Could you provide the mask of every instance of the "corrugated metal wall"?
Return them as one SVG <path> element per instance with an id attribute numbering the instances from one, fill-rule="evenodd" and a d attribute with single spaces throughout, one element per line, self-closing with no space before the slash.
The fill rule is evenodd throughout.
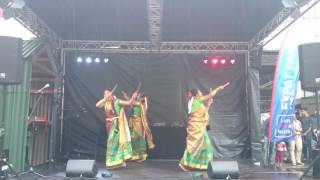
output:
<path id="1" fill-rule="evenodd" d="M 25 167 L 26 151 L 27 118 L 28 112 L 30 92 L 31 72 L 31 59 L 24 59 L 22 65 L 23 63 L 23 73 L 22 80 L 21 84 L 11 85 L 0 85 L 0 98 L 2 103 L 0 103 L 1 111 L 0 109 L 2 121 L 5 129 L 4 144 L 4 148 L 9 149 L 9 161 L 13 166 L 14 169 L 19 172 L 23 171 Z"/>
<path id="2" fill-rule="evenodd" d="M 30 108 L 35 107 L 33 115 L 37 119 L 47 120 L 47 123 L 38 123 L 36 120 L 34 124 L 30 124 L 28 128 L 28 158 L 30 165 L 37 165 L 42 164 L 48 161 L 49 144 L 50 138 L 49 140 L 50 130 L 51 119 L 52 101 L 52 93 L 49 91 L 44 91 L 43 94 L 32 93 L 30 99 Z M 36 106 L 36 100 L 40 97 L 39 103 Z M 37 88 L 40 86 L 35 84 L 31 86 Z"/>

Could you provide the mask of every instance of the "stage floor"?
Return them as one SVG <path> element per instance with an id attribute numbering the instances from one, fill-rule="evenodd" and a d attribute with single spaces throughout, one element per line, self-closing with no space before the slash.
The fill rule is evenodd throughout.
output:
<path id="1" fill-rule="evenodd" d="M 106 171 L 102 163 L 98 163 L 99 169 L 97 179 L 102 179 L 119 180 L 117 179 L 125 180 L 140 179 L 147 180 L 151 179 L 166 180 L 176 180 L 209 179 L 206 172 L 198 172 L 194 171 L 184 172 L 179 169 L 177 160 L 148 160 L 142 163 L 128 162 L 126 168 L 119 169 L 109 171 L 112 173 L 112 177 L 104 178 L 100 175 Z M 257 166 L 253 164 L 249 161 L 243 160 L 238 161 L 240 172 L 240 179 L 259 179 L 278 180 L 297 179 L 301 176 L 303 172 L 307 167 L 305 166 L 287 166 L 286 170 L 282 171 L 273 170 L 269 168 L 264 168 Z M 21 179 L 26 180 L 56 179 L 58 180 L 63 179 L 75 179 L 73 178 L 65 178 L 65 165 L 62 164 L 58 165 L 45 165 L 36 170 L 47 177 L 39 177 L 30 173 L 21 175 Z M 309 175 L 303 179 L 317 179 L 313 178 Z M 15 177 L 10 179 L 16 179 Z"/>

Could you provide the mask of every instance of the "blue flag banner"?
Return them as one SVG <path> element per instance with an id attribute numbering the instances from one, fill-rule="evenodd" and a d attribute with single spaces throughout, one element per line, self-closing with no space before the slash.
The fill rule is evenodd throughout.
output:
<path id="1" fill-rule="evenodd" d="M 298 44 L 294 42 L 290 41 L 286 41 L 283 45 L 279 55 L 273 82 L 272 100 L 271 104 L 270 113 L 269 127 L 268 132 L 268 138 L 269 142 L 278 142 L 282 141 L 287 142 L 294 138 L 293 133 L 293 122 L 295 115 L 295 100 L 296 96 L 299 73 Z"/>
<path id="2" fill-rule="evenodd" d="M 268 133 L 268 141 L 270 142 L 289 141 L 294 138 L 293 131 L 293 121 L 295 114 L 295 100 L 296 96 L 299 73 L 299 67 L 298 46 L 302 44 L 314 42 L 319 42 L 320 40 L 318 37 L 320 30 L 320 22 L 318 19 L 310 18 L 306 18 L 302 19 L 300 18 L 288 29 L 285 37 L 278 57 L 278 61 L 276 66 L 276 70 L 274 76 L 272 98 L 270 112 L 269 126 Z"/>

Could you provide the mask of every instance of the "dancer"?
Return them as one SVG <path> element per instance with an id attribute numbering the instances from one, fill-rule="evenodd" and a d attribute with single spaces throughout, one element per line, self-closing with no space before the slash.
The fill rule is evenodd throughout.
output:
<path id="1" fill-rule="evenodd" d="M 96 103 L 96 107 L 100 108 L 105 107 L 106 111 L 114 112 L 111 116 L 107 117 L 107 122 L 110 121 L 110 126 L 107 143 L 106 158 L 106 165 L 107 169 L 113 169 L 121 167 L 125 167 L 126 165 L 125 161 L 132 157 L 132 152 L 131 139 L 128 125 L 124 109 L 125 106 L 130 106 L 132 103 L 134 98 L 136 98 L 137 93 L 134 93 L 130 100 L 122 100 L 114 98 L 112 91 L 105 90 L 104 94 L 104 98 L 100 100 Z"/>
<path id="2" fill-rule="evenodd" d="M 210 160 L 212 160 L 213 151 L 211 143 L 208 135 L 206 129 L 207 124 L 209 119 L 208 112 L 209 106 L 206 106 L 208 100 L 214 97 L 218 92 L 222 90 L 229 85 L 229 82 L 220 86 L 213 90 L 210 89 L 210 93 L 207 95 L 202 95 L 201 90 L 192 90 L 192 95 L 194 98 L 192 102 L 191 111 L 189 114 L 189 118 L 187 130 L 186 149 L 182 158 L 180 161 L 179 165 L 182 170 L 186 171 L 189 169 L 207 170 L 207 167 Z M 210 105 L 213 102 L 209 102 Z"/>
<path id="3" fill-rule="evenodd" d="M 147 157 L 147 144 L 149 149 L 153 149 L 155 146 L 153 142 L 152 135 L 151 131 L 149 127 L 146 112 L 147 114 L 147 97 L 141 97 L 140 93 L 139 92 L 137 97 L 133 103 L 133 114 L 130 119 L 130 128 L 132 147 L 133 151 L 132 156 L 132 160 L 139 162 L 145 161 Z"/>
<path id="4" fill-rule="evenodd" d="M 116 99 L 116 96 L 114 96 L 112 91 L 106 90 L 105 89 L 103 98 L 96 103 L 96 107 L 99 108 L 104 108 L 106 121 L 105 124 L 106 128 L 106 132 L 109 133 L 111 126 L 113 120 L 116 119 L 116 114 L 114 108 L 114 103 Z"/>

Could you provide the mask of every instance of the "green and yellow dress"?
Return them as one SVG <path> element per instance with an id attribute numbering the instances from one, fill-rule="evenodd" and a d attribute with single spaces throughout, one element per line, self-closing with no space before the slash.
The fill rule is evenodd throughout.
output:
<path id="1" fill-rule="evenodd" d="M 106 163 L 106 167 L 109 168 L 114 168 L 119 166 L 120 167 L 125 165 L 125 161 L 131 158 L 132 156 L 132 150 L 130 133 L 127 120 L 126 118 L 124 109 L 121 103 L 121 100 L 116 100 L 114 103 L 114 109 L 116 113 L 117 117 L 113 119 L 111 126 L 107 142 Z"/>
<path id="2" fill-rule="evenodd" d="M 191 112 L 189 115 L 188 127 L 187 128 L 186 149 L 181 160 L 180 161 L 180 165 L 188 169 L 192 169 L 207 170 L 208 165 L 209 161 L 213 159 L 213 149 L 208 135 L 206 129 L 209 120 L 208 111 L 208 107 L 205 106 L 205 102 L 199 97 L 195 97 L 192 103 Z"/>
<path id="3" fill-rule="evenodd" d="M 132 149 L 133 151 L 131 160 L 136 161 L 142 161 L 146 159 L 147 157 L 147 144 L 149 148 L 149 149 L 153 149 L 155 146 L 153 142 L 152 135 L 148 124 L 145 107 L 142 102 L 137 102 L 133 107 L 133 116 L 131 117 L 130 124 L 131 139 L 132 145 Z"/>

